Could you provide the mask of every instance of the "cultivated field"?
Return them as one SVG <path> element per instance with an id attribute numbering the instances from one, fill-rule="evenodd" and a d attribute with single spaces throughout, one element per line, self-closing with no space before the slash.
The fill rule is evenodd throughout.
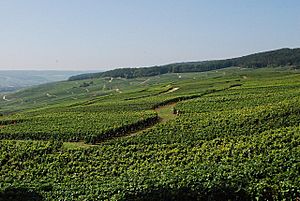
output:
<path id="1" fill-rule="evenodd" d="M 16 200 L 20 198 L 30 200 L 296 200 L 300 198 L 300 160 L 300 71 L 286 68 L 273 68 L 251 69 L 233 67 L 222 70 L 193 73 L 175 73 L 143 78 L 100 78 L 59 82 L 43 85 L 6 95 L 6 100 L 0 99 L 0 200 Z"/>

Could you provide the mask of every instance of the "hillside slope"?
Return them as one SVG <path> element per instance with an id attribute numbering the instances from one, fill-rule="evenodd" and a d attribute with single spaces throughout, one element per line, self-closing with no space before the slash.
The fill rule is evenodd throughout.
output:
<path id="1" fill-rule="evenodd" d="M 198 200 L 298 200 L 300 190 L 299 170 L 300 146 L 300 71 L 287 68 L 261 68 L 257 69 L 233 67 L 215 71 L 179 74 L 175 73 L 152 77 L 128 79 L 121 78 L 111 79 L 104 78 L 91 80 L 67 81 L 43 85 L 11 94 L 7 97 L 8 101 L 0 101 L 0 113 L 6 110 L 9 114 L 0 114 L 0 200 L 76 200 L 112 200 L 116 201 L 133 200 L 171 200 L 175 201 Z M 161 111 L 174 116 L 163 122 L 158 122 Z M 159 105 L 165 105 L 170 103 L 175 104 L 164 111 L 153 110 Z"/>
<path id="2" fill-rule="evenodd" d="M 137 68 L 124 68 L 116 69 L 100 73 L 92 73 L 79 75 L 70 77 L 69 80 L 79 80 L 95 78 L 104 77 L 114 77 L 131 78 L 152 76 L 170 73 L 198 72 L 202 72 L 219 69 L 236 66 L 240 67 L 249 68 L 257 68 L 270 67 L 287 66 L 300 67 L 300 48 L 294 49 L 290 49 L 286 48 L 277 50 L 259 53 L 253 54 L 246 56 L 235 58 L 223 60 L 217 60 L 196 62 L 176 63 L 162 66 L 158 66 Z"/>
<path id="3" fill-rule="evenodd" d="M 119 78 L 109 79 L 105 78 L 74 81 L 63 81 L 44 84 L 24 89 L 14 93 L 6 94 L 0 96 L 0 114 L 10 113 L 30 108 L 35 108 L 64 103 L 68 104 L 80 101 L 105 97 L 116 96 L 119 98 L 121 96 L 126 96 L 125 90 L 130 92 L 130 99 L 137 99 L 142 97 L 146 97 L 150 95 L 168 90 L 172 82 L 177 81 L 186 82 L 187 80 L 190 82 L 195 82 L 204 79 L 223 76 L 223 72 L 200 73 L 187 73 L 180 75 L 174 74 L 167 74 L 160 76 L 129 79 Z M 227 75 L 228 73 L 236 72 L 236 68 L 228 69 L 226 71 Z M 149 87 L 152 86 L 148 91 L 147 87 Z"/>

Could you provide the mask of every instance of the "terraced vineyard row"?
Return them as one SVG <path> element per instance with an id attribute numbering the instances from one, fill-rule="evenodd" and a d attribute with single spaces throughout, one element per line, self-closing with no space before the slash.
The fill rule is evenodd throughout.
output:
<path id="1" fill-rule="evenodd" d="M 84 140 L 89 143 L 96 143 L 94 142 L 114 137 L 123 135 L 127 133 L 132 132 L 149 125 L 153 124 L 158 121 L 158 116 L 154 111 L 148 110 L 150 111 L 136 112 L 100 112 L 71 112 L 53 113 L 55 112 L 40 115 L 29 118 L 3 121 L 3 123 L 8 122 L 18 122 L 7 125 L 2 125 L 0 132 L 0 139 L 10 139 L 33 140 L 47 140 L 51 139 L 55 140 L 74 141 Z"/>

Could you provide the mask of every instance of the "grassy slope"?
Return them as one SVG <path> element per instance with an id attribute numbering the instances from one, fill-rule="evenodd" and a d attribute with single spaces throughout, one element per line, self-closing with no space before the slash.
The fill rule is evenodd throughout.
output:
<path id="1" fill-rule="evenodd" d="M 172 74 L 156 77 L 127 80 L 93 80 L 95 84 L 89 87 L 89 92 L 78 87 L 81 83 L 71 82 L 40 86 L 37 93 L 33 90 L 28 90 L 11 95 L 12 103 L 1 102 L 2 111 L 9 112 L 23 109 L 22 113 L 2 117 L 31 117 L 37 115 L 50 114 L 54 111 L 64 112 L 68 110 L 80 112 L 91 110 L 104 114 L 107 110 L 118 113 L 125 110 L 132 112 L 148 110 L 157 103 L 178 97 L 202 93 L 210 89 L 219 89 L 238 83 L 243 85 L 232 89 L 210 94 L 200 98 L 181 102 L 174 107 L 182 113 L 164 124 L 158 124 L 136 136 L 114 139 L 98 146 L 75 145 L 68 143 L 63 146 L 55 142 L 23 141 L 0 141 L 0 161 L 2 165 L 0 180 L 0 193 L 9 194 L 10 188 L 21 189 L 38 194 L 47 199 L 88 200 L 106 200 L 155 199 L 159 200 L 172 198 L 176 200 L 189 199 L 253 199 L 291 199 L 297 197 L 300 183 L 297 177 L 297 169 L 299 154 L 299 100 L 300 94 L 298 81 L 300 77 L 299 72 L 282 69 L 260 69 L 258 70 L 234 68 L 204 73 Z M 16 106 L 19 98 L 28 98 L 28 102 L 22 106 Z M 45 89 L 58 96 L 51 98 L 44 96 Z M 33 103 L 39 96 L 47 107 Z M 170 93 L 164 93 L 170 86 L 179 90 Z M 74 89 L 81 93 L 67 94 L 63 92 Z M 122 93 L 116 92 L 117 87 Z M 107 88 L 103 90 L 104 83 Z"/>
<path id="2" fill-rule="evenodd" d="M 7 101 L 0 99 L 0 112 L 4 113 L 33 108 L 44 107 L 49 105 L 64 104 L 70 104 L 93 99 L 106 99 L 104 100 L 114 99 L 117 97 L 141 97 L 144 95 L 150 95 L 161 90 L 164 90 L 163 87 L 175 82 L 183 83 L 191 81 L 195 78 L 195 81 L 200 81 L 212 77 L 217 77 L 222 76 L 222 73 L 206 72 L 208 73 L 182 74 L 180 79 L 178 78 L 179 74 L 171 74 L 147 78 L 139 78 L 127 80 L 125 79 L 113 79 L 112 81 L 104 78 L 80 81 L 65 81 L 42 85 L 28 89 L 22 90 L 16 93 L 6 95 Z M 84 82 L 89 83 L 93 80 L 93 84 L 87 87 L 80 87 Z M 185 86 L 184 90 L 193 84 L 191 83 Z M 125 89 L 126 91 L 126 95 L 121 94 Z"/>
<path id="3" fill-rule="evenodd" d="M 79 103 L 89 100 L 115 100 L 117 96 L 123 98 L 142 97 L 145 95 L 152 95 L 156 92 L 165 90 L 167 86 L 171 84 L 172 87 L 180 86 L 180 89 L 174 94 L 189 94 L 194 93 L 194 90 L 198 88 L 197 83 L 201 85 L 205 85 L 207 79 L 207 84 L 212 86 L 214 82 L 223 81 L 223 79 L 240 79 L 242 80 L 249 77 L 243 76 L 253 71 L 256 78 L 261 76 L 264 78 L 271 77 L 275 74 L 281 72 L 281 75 L 292 73 L 298 71 L 292 70 L 286 71 L 286 69 L 279 68 L 275 69 L 262 69 L 254 71 L 253 69 L 233 68 L 199 73 L 191 73 L 169 74 L 147 78 L 123 79 L 120 78 L 111 80 L 106 78 L 95 79 L 80 81 L 64 81 L 41 85 L 27 89 L 22 90 L 18 92 L 6 95 L 6 99 L 11 101 L 6 101 L 1 98 L 0 101 L 0 113 L 7 113 L 35 108 L 40 108 L 55 105 L 67 105 Z M 94 83 L 87 87 L 80 87 L 84 82 L 88 83 L 92 82 Z"/>

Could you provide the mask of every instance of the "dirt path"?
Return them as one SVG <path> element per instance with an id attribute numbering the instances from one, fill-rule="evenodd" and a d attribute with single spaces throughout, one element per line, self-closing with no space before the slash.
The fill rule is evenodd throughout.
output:
<path id="1" fill-rule="evenodd" d="M 176 118 L 177 114 L 174 114 L 174 108 L 177 103 L 183 101 L 183 100 L 176 100 L 175 102 L 171 102 L 166 104 L 162 106 L 159 106 L 154 109 L 157 113 L 160 120 L 159 122 L 153 125 L 149 126 L 145 128 L 122 137 L 128 137 L 135 136 L 157 125 L 157 124 L 164 123 L 175 118 Z M 202 96 L 207 95 L 205 94 L 201 94 L 199 95 L 187 97 L 185 100 L 189 100 L 201 97 Z M 178 90 L 180 88 L 174 88 L 165 93 L 170 93 Z M 228 90 L 229 89 L 237 86 L 239 85 L 233 85 L 229 87 L 224 89 L 223 90 Z M 218 90 L 216 91 L 213 91 L 207 94 L 218 92 L 217 91 L 222 91 L 222 90 Z"/>
<path id="2" fill-rule="evenodd" d="M 3 100 L 7 101 L 11 101 L 7 99 L 6 100 L 6 95 L 4 95 L 3 98 Z"/>
<path id="3" fill-rule="evenodd" d="M 6 100 L 6 96 L 4 94 L 3 99 L 4 100 Z"/>
<path id="4" fill-rule="evenodd" d="M 159 118 L 159 122 L 153 125 L 148 126 L 142 129 L 128 134 L 124 136 L 116 137 L 114 138 L 127 138 L 139 135 L 148 130 L 159 124 L 164 123 L 175 118 L 176 118 L 177 115 L 173 113 L 176 103 L 171 103 L 169 104 L 155 108 L 155 110 L 157 113 Z M 94 144 L 86 144 L 82 141 L 78 142 L 64 142 L 64 144 L 63 146 L 67 149 L 86 148 L 93 147 L 101 144 L 106 141 L 105 139 L 105 141 Z M 108 139 L 107 141 L 109 141 L 113 139 Z"/>
<path id="5" fill-rule="evenodd" d="M 144 81 L 139 84 L 144 84 L 149 81 L 150 81 L 150 78 L 149 78 Z"/>
<path id="6" fill-rule="evenodd" d="M 196 95 L 188 97 L 184 98 L 186 99 L 180 100 L 174 99 L 175 102 L 171 102 L 166 104 L 162 106 L 157 107 L 154 109 L 157 113 L 160 120 L 160 121 L 152 125 L 145 127 L 142 129 L 133 132 L 123 136 L 117 137 L 115 138 L 126 138 L 135 136 L 141 134 L 146 131 L 154 127 L 159 124 L 165 123 L 175 118 L 178 115 L 174 114 L 174 108 L 177 103 L 182 101 L 185 100 L 189 100 L 201 97 L 202 96 L 207 95 L 205 94 L 199 94 L 201 95 Z M 77 142 L 77 143 L 71 143 L 75 146 L 78 143 L 79 146 L 77 147 L 88 147 L 89 145 L 83 145 L 82 146 L 82 142 Z M 206 94 L 214 93 L 218 91 L 227 90 L 236 86 L 234 85 L 227 88 L 221 90 L 213 91 Z M 95 144 L 98 145 L 102 143 L 103 142 L 99 142 Z M 179 89 L 180 88 L 175 88 L 174 87 L 175 91 Z M 107 139 L 107 141 L 110 141 L 112 139 Z M 90 145 L 91 146 L 95 146 L 96 145 Z M 70 142 L 69 145 L 70 147 Z"/>
<path id="7" fill-rule="evenodd" d="M 153 124 L 143 128 L 137 131 L 135 131 L 131 133 L 126 133 L 128 134 L 115 138 L 123 138 L 135 136 L 141 134 L 150 129 L 151 129 L 157 125 L 166 123 L 167 122 L 177 117 L 177 114 L 174 114 L 174 108 L 177 103 L 182 101 L 189 100 L 201 97 L 208 94 L 215 93 L 215 92 L 227 90 L 234 87 L 241 86 L 241 84 L 236 84 L 224 89 L 217 90 L 213 90 L 209 92 L 197 95 L 194 95 L 182 97 L 177 97 L 170 100 L 169 103 L 165 102 L 165 104 L 161 106 L 159 106 L 154 109 L 157 113 L 159 118 L 159 121 L 153 123 Z M 65 142 L 63 145 L 64 148 L 68 149 L 87 148 L 92 147 L 103 144 L 103 141 L 100 142 L 100 141 L 95 144 L 86 144 L 82 141 L 78 141 L 80 142 Z M 3 96 L 3 100 L 9 101 L 11 101 L 6 99 L 6 96 Z M 173 92 L 179 89 L 180 88 L 174 88 L 172 92 Z M 45 95 L 50 96 L 55 96 L 48 93 Z M 106 140 L 109 141 L 113 139 L 111 138 Z"/>
<path id="8" fill-rule="evenodd" d="M 50 98 L 54 97 L 58 97 L 55 95 L 53 95 L 49 93 L 46 93 L 46 96 Z"/>
<path id="9" fill-rule="evenodd" d="M 163 123 L 175 118 L 176 116 L 176 114 L 174 114 L 174 108 L 176 104 L 177 103 L 172 103 L 162 106 L 156 108 L 155 110 L 157 113 L 160 119 L 160 123 L 161 122 Z"/>
<path id="10" fill-rule="evenodd" d="M 176 103 L 171 103 L 166 105 L 158 107 L 154 109 L 157 113 L 159 118 L 159 122 L 153 125 L 148 126 L 141 130 L 136 131 L 128 135 L 121 137 L 130 137 L 138 135 L 148 130 L 161 123 L 164 123 L 172 119 L 176 118 L 176 115 L 173 113 L 174 109 L 174 105 L 175 107 Z"/>
<path id="11" fill-rule="evenodd" d="M 165 93 L 163 94 L 166 94 L 174 92 L 178 90 L 180 88 L 178 87 L 174 88 L 173 88 Z"/>

